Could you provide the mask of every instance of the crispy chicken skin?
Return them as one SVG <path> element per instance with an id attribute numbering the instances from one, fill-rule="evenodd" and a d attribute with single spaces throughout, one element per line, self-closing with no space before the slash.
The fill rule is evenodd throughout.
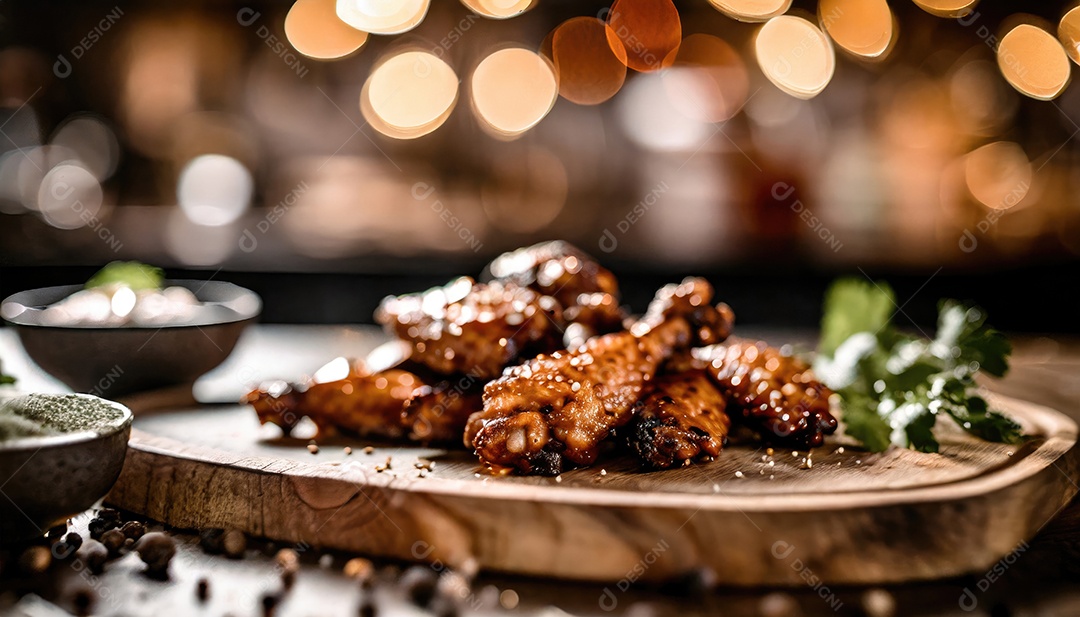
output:
<path id="1" fill-rule="evenodd" d="M 686 371 L 658 376 L 648 393 L 640 402 L 628 435 L 628 444 L 644 468 L 665 469 L 699 460 L 710 460 L 720 454 L 732 422 L 726 413 L 727 399 L 703 370 Z"/>
<path id="2" fill-rule="evenodd" d="M 485 380 L 469 375 L 463 375 L 457 377 L 444 379 L 432 385 L 424 385 L 414 391 L 414 395 L 406 404 L 402 413 L 402 420 L 411 440 L 426 443 L 455 443 L 459 444 L 467 422 L 471 415 L 482 409 L 482 393 Z"/>
<path id="3" fill-rule="evenodd" d="M 567 307 L 577 304 L 577 297 L 582 294 L 605 293 L 617 297 L 619 292 L 616 277 L 583 251 L 564 241 L 549 241 L 511 251 L 500 256 L 491 262 L 487 268 L 489 279 L 510 281 L 520 286 L 527 286 L 542 294 L 554 297 L 562 306 Z"/>
<path id="4" fill-rule="evenodd" d="M 466 373 L 488 378 L 498 376 L 504 368 L 522 356 L 529 356 L 556 348 L 560 334 L 561 310 L 556 302 L 534 291 L 511 282 L 476 283 L 470 277 L 461 277 L 442 287 L 434 288 L 422 293 L 391 297 L 384 300 L 376 312 L 376 319 L 390 331 L 413 346 L 412 358 L 438 373 L 446 375 Z"/>
<path id="5" fill-rule="evenodd" d="M 837 421 L 830 413 L 829 399 L 831 392 L 815 378 L 808 365 L 796 358 L 760 341 L 738 340 L 694 350 L 692 354 L 697 365 L 705 368 L 720 388 L 730 399 L 729 411 L 731 415 L 757 433 L 766 444 L 798 448 L 810 448 L 822 445 L 824 437 L 837 429 Z"/>
<path id="6" fill-rule="evenodd" d="M 677 285 L 668 285 L 658 291 L 645 316 L 628 331 L 594 337 L 576 349 L 541 356 L 506 371 L 502 377 L 485 386 L 483 411 L 470 417 L 466 432 L 466 444 L 473 447 L 483 463 L 498 471 L 507 470 L 552 475 L 575 465 L 589 465 L 596 459 L 599 444 L 615 428 L 631 420 L 635 405 L 663 362 L 674 353 L 694 345 L 718 343 L 729 335 L 733 316 L 727 305 L 710 306 L 713 290 L 704 279 L 689 278 Z"/>

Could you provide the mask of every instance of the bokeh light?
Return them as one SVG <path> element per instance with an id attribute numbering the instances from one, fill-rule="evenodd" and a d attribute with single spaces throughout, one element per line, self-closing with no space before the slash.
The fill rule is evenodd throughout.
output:
<path id="1" fill-rule="evenodd" d="M 455 105 L 458 95 L 458 79 L 451 66 L 428 51 L 411 50 L 392 55 L 373 70 L 362 88 L 360 100 L 361 113 L 370 125 L 384 135 L 399 139 L 409 139 L 428 134 L 443 124 Z"/>
<path id="2" fill-rule="evenodd" d="M 825 34 L 808 20 L 790 15 L 783 15 L 771 19 L 761 26 L 756 36 L 754 46 L 758 62 L 765 76 L 782 91 L 798 98 L 809 99 L 822 92 L 832 78 L 835 68 L 835 54 L 831 44 Z"/>
<path id="3" fill-rule="evenodd" d="M 338 18 L 336 11 L 336 0 L 297 0 L 287 14 L 284 25 L 285 35 L 296 50 L 305 55 L 317 59 L 335 59 L 344 57 L 359 50 L 368 40 L 368 33 L 351 27 Z"/>
<path id="4" fill-rule="evenodd" d="M 914 0 L 914 3 L 927 12 L 940 17 L 949 18 L 955 18 L 964 16 L 970 14 L 979 0 Z"/>
<path id="5" fill-rule="evenodd" d="M 1021 202 L 1028 193 L 1032 185 L 1033 169 L 1024 151 L 1018 144 L 1011 142 L 994 142 L 973 150 L 964 159 L 964 175 L 967 188 L 973 198 L 987 207 L 1000 210 L 1012 208 Z"/>
<path id="6" fill-rule="evenodd" d="M 664 74 L 648 74 L 632 80 L 617 101 L 619 118 L 626 134 L 636 143 L 651 150 L 664 151 L 693 151 L 698 149 L 704 141 L 717 131 L 704 121 L 683 113 L 673 102 L 673 98 L 669 94 Z"/>
<path id="7" fill-rule="evenodd" d="M 96 177 L 84 167 L 70 163 L 62 163 L 52 168 L 42 179 L 37 196 L 37 206 L 42 216 L 50 225 L 63 229 L 74 229 L 89 225 L 97 218 L 103 202 L 102 188 Z"/>
<path id="8" fill-rule="evenodd" d="M 482 60 L 473 73 L 471 83 L 472 108 L 483 126 L 493 131 L 496 135 L 510 137 L 520 135 L 540 122 L 552 108 L 558 96 L 558 89 L 553 69 L 547 59 L 531 51 L 520 48 L 508 48 L 493 53 Z"/>
<path id="9" fill-rule="evenodd" d="M 749 91 L 749 76 L 745 63 L 737 51 L 725 41 L 715 36 L 704 34 L 692 34 L 682 41 L 673 67 L 662 75 L 664 84 L 672 104 L 685 116 L 703 122 L 713 123 L 728 120 L 739 111 L 747 99 Z"/>
<path id="10" fill-rule="evenodd" d="M 1023 23 L 1013 28 L 1001 38 L 997 51 L 998 65 L 1006 80 L 1020 92 L 1030 97 L 1041 100 L 1052 100 L 1063 92 L 1069 81 L 1071 67 L 1068 56 L 1058 39 L 1045 30 L 1034 25 Z"/>
<path id="11" fill-rule="evenodd" d="M 350 26 L 358 30 L 375 34 L 398 34 L 411 30 L 422 22 L 429 8 L 430 0 L 336 0 L 336 16 Z"/>
<path id="12" fill-rule="evenodd" d="M 527 11 L 536 5 L 536 0 L 461 0 L 464 5 L 474 12 L 482 16 L 495 19 L 508 19 L 519 15 Z"/>
<path id="13" fill-rule="evenodd" d="M 879 59 L 888 51 L 895 36 L 894 24 L 895 20 L 886 0 L 820 0 L 818 6 L 819 21 L 833 41 L 841 48 L 854 55 L 870 59 Z"/>
<path id="14" fill-rule="evenodd" d="M 71 150 L 77 157 L 78 161 L 100 181 L 108 179 L 115 171 L 119 161 L 120 148 L 118 140 L 110 127 L 97 117 L 86 115 L 70 117 L 56 130 L 50 141 L 52 145 Z"/>
<path id="15" fill-rule="evenodd" d="M 609 42 L 606 25 L 595 17 L 576 17 L 562 23 L 550 34 L 544 45 L 546 54 L 552 59 L 560 95 L 572 102 L 583 105 L 595 105 L 612 98 L 622 87 L 626 77 L 626 52 L 617 38 Z"/>
<path id="16" fill-rule="evenodd" d="M 239 247 L 238 238 L 241 232 L 231 225 L 206 226 L 194 222 L 187 213 L 179 209 L 173 209 L 166 222 L 164 238 L 165 250 L 180 263 L 187 266 L 203 267 L 221 264 Z"/>
<path id="17" fill-rule="evenodd" d="M 1066 12 L 1059 23 L 1058 32 L 1058 37 L 1070 58 L 1075 62 L 1080 64 L 1080 6 L 1077 6 Z"/>
<path id="18" fill-rule="evenodd" d="M 177 199 L 182 212 L 194 223 L 201 226 L 220 226 L 229 224 L 239 218 L 249 206 L 253 192 L 253 178 L 245 166 L 234 158 L 217 154 L 208 154 L 197 157 L 189 162 L 180 173 L 177 185 Z"/>
<path id="19" fill-rule="evenodd" d="M 776 16 L 786 13 L 792 4 L 792 0 L 709 0 L 710 4 L 727 15 L 740 21 L 755 22 L 764 21 Z"/>
<path id="20" fill-rule="evenodd" d="M 671 65 L 674 61 L 682 36 L 681 22 L 678 11 L 671 0 L 615 0 L 607 13 L 607 38 L 613 51 L 619 58 L 624 51 L 627 67 L 642 72 L 656 71 Z"/>
<path id="21" fill-rule="evenodd" d="M 965 62 L 954 68 L 949 80 L 949 93 L 956 123 L 967 133 L 981 136 L 993 134 L 1003 129 L 1014 116 L 1017 110 L 1020 96 L 1002 80 L 999 70 L 994 62 L 982 59 Z"/>

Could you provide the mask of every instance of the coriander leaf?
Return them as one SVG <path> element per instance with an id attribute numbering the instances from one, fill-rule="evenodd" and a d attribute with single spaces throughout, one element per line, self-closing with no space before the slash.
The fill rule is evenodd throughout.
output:
<path id="1" fill-rule="evenodd" d="M 987 402 L 982 397 L 972 396 L 967 399 L 965 407 L 947 407 L 948 414 L 964 429 L 975 436 L 988 441 L 1013 444 L 1019 442 L 1023 436 L 1022 429 L 1016 422 L 1000 413 L 989 410 Z"/>
<path id="2" fill-rule="evenodd" d="M 161 289 L 164 277 L 163 271 L 159 268 L 135 261 L 124 262 L 116 261 L 110 263 L 95 274 L 87 281 L 85 288 L 89 289 L 114 284 L 125 285 L 134 290 L 155 289 Z"/>
<path id="3" fill-rule="evenodd" d="M 821 339 L 819 349 L 822 354 L 831 356 L 845 340 L 856 333 L 865 332 L 875 333 L 888 325 L 895 305 L 893 292 L 888 286 L 858 279 L 851 278 L 839 280 L 831 285 L 825 297 Z"/>
<path id="4" fill-rule="evenodd" d="M 923 408 L 923 412 L 913 417 L 909 423 L 905 426 L 904 431 L 910 446 L 914 449 L 921 452 L 936 453 L 939 451 L 939 444 L 932 432 L 932 430 L 937 420 L 936 415 L 928 411 Z"/>
<path id="5" fill-rule="evenodd" d="M 846 395 L 841 393 L 845 400 L 843 417 L 846 433 L 859 441 L 870 451 L 879 452 L 886 450 L 891 443 L 890 436 L 891 428 L 885 419 L 876 413 L 877 402 L 869 397 L 850 392 Z"/>
<path id="6" fill-rule="evenodd" d="M 986 315 L 981 309 L 967 306 L 954 300 L 946 300 L 939 306 L 939 322 L 937 335 L 931 346 L 936 355 L 953 361 L 953 365 L 960 363 L 977 363 L 979 369 L 993 376 L 1002 377 L 1008 371 L 1008 357 L 1011 352 L 1011 346 L 1006 337 L 986 324 Z"/>

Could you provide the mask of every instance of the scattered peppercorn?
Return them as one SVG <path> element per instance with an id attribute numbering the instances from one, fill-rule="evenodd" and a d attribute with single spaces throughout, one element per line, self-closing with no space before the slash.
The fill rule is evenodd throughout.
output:
<path id="1" fill-rule="evenodd" d="M 99 541 L 103 533 L 109 530 L 117 528 L 119 525 L 119 521 L 115 519 L 103 518 L 99 516 L 90 520 L 88 524 L 88 530 L 91 538 Z"/>
<path id="2" fill-rule="evenodd" d="M 247 547 L 247 539 L 244 533 L 235 529 L 227 529 L 222 536 L 222 549 L 225 555 L 231 559 L 239 559 L 243 558 Z"/>
<path id="3" fill-rule="evenodd" d="M 266 617 L 272 617 L 275 613 L 277 607 L 280 602 L 280 595 L 269 593 L 262 596 L 261 600 L 262 614 Z"/>
<path id="4" fill-rule="evenodd" d="M 141 558 L 147 566 L 147 574 L 156 578 L 167 578 L 169 564 L 176 552 L 176 545 L 174 540 L 165 533 L 157 532 L 151 532 L 146 534 L 140 539 L 135 547 Z"/>
<path id="5" fill-rule="evenodd" d="M 319 452 L 319 448 L 317 444 L 309 444 L 307 447 L 308 451 L 313 455 L 318 453 Z"/>
<path id="6" fill-rule="evenodd" d="M 90 571 L 94 574 L 101 574 L 108 559 L 108 551 L 102 543 L 94 539 L 90 539 L 85 542 L 80 549 L 77 556 L 85 562 Z"/>
<path id="7" fill-rule="evenodd" d="M 64 537 L 63 541 L 68 545 L 72 547 L 77 550 L 81 547 L 83 543 L 83 539 L 81 535 L 76 532 L 70 532 Z"/>
<path id="8" fill-rule="evenodd" d="M 100 541 L 106 548 L 110 559 L 120 558 L 126 539 L 124 535 L 119 529 L 110 529 L 102 534 Z"/>
<path id="9" fill-rule="evenodd" d="M 196 586 L 196 597 L 200 603 L 205 603 L 209 597 L 209 582 L 207 578 L 203 577 L 198 580 Z"/>
<path id="10" fill-rule="evenodd" d="M 73 594 L 72 603 L 77 615 L 82 616 L 91 615 L 95 599 L 93 591 L 88 588 L 80 588 Z"/>
<path id="11" fill-rule="evenodd" d="M 110 508 L 101 508 L 97 513 L 97 517 L 108 520 L 119 521 L 120 517 L 120 513 L 118 510 Z"/>
<path id="12" fill-rule="evenodd" d="M 141 538 L 146 532 L 146 527 L 143 523 L 135 521 L 130 521 L 122 525 L 120 529 L 124 536 L 130 539 L 137 540 Z"/>
<path id="13" fill-rule="evenodd" d="M 219 554 L 223 552 L 223 546 L 222 542 L 225 530 L 216 528 L 203 529 L 200 533 L 200 545 L 206 554 Z"/>
<path id="14" fill-rule="evenodd" d="M 349 560 L 345 565 L 343 570 L 345 575 L 362 583 L 372 578 L 374 574 L 374 567 L 371 561 L 364 558 L 358 557 Z"/>
<path id="15" fill-rule="evenodd" d="M 424 566 L 413 566 L 405 571 L 400 580 L 401 586 L 414 604 L 422 608 L 428 607 L 435 596 L 438 580 L 437 574 L 429 568 Z"/>

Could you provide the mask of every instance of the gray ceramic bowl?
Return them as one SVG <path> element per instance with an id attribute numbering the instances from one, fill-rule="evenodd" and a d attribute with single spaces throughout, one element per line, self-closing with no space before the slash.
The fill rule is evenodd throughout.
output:
<path id="1" fill-rule="evenodd" d="M 41 368 L 76 391 L 114 398 L 135 392 L 193 383 L 200 376 L 222 363 L 232 351 L 242 331 L 257 318 L 261 310 L 261 300 L 255 293 L 230 283 L 215 281 L 167 280 L 165 285 L 184 287 L 192 291 L 199 301 L 212 304 L 200 310 L 196 320 L 173 325 L 147 327 L 129 326 L 103 327 L 42 325 L 42 308 L 61 300 L 82 288 L 78 285 L 42 288 L 17 293 L 7 298 L 0 307 L 0 314 L 14 326 L 27 353 Z"/>
<path id="2" fill-rule="evenodd" d="M 132 420 L 132 413 L 124 406 L 111 401 L 103 401 L 122 412 L 121 417 L 107 425 L 90 430 L 45 436 L 21 437 L 0 442 L 0 545 L 39 536 L 50 528 L 89 508 L 109 491 L 118 477 L 123 466 Z M 96 398 L 88 395 L 73 395 L 90 399 Z"/>

